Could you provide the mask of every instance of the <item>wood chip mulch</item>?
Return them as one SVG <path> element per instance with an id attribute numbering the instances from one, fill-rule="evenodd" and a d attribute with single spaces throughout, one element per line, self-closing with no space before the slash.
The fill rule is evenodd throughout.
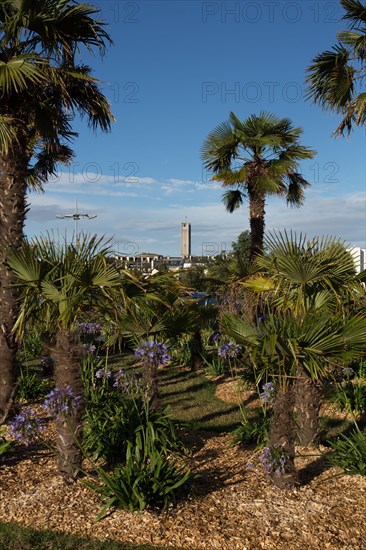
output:
<path id="1" fill-rule="evenodd" d="M 274 549 L 366 549 L 366 479 L 359 476 L 335 476 L 337 469 L 326 469 L 324 457 L 317 456 L 298 458 L 302 487 L 288 491 L 282 491 L 272 486 L 260 467 L 259 460 L 260 452 L 231 446 L 231 436 L 197 432 L 186 434 L 186 443 L 192 452 L 192 467 L 200 476 L 195 482 L 195 491 L 188 499 L 178 504 L 167 514 L 159 514 L 149 511 L 134 513 L 119 509 L 113 511 L 96 524 L 94 520 L 101 507 L 100 497 L 80 482 L 69 483 L 57 474 L 57 461 L 53 453 L 41 446 L 19 447 L 17 451 L 3 457 L 0 463 L 0 521 L 18 523 L 36 529 L 46 529 L 104 540 L 113 540 L 121 543 L 150 544 L 157 548 L 162 547 L 196 550 L 205 549 L 235 550 Z M 299 449 L 301 456 L 315 452 L 305 449 Z M 249 461 L 255 468 L 248 467 Z"/>

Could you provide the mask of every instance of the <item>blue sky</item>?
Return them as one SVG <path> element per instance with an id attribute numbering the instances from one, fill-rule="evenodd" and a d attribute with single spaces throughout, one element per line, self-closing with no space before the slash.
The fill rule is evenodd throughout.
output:
<path id="1" fill-rule="evenodd" d="M 111 237 L 120 251 L 131 252 L 149 251 L 172 255 L 180 255 L 180 223 L 186 219 L 192 224 L 192 253 L 197 254 L 215 253 L 224 248 L 228 249 L 241 231 L 249 228 L 247 205 L 232 214 L 226 212 L 221 202 L 222 189 L 201 166 L 200 149 L 209 132 L 233 112 L 242 119 L 264 110 L 291 119 L 294 124 L 303 128 L 302 143 L 319 152 L 315 158 L 302 164 L 302 174 L 313 184 L 307 192 L 305 205 L 299 209 L 289 209 L 284 201 L 269 198 L 266 210 L 267 231 L 287 229 L 312 235 L 334 235 L 356 246 L 366 247 L 365 130 L 359 127 L 347 138 L 332 138 L 332 133 L 340 121 L 337 115 L 323 111 L 304 99 L 305 71 L 315 55 L 336 43 L 336 33 L 346 26 L 340 19 L 343 13 L 338 1 L 218 1 L 96 0 L 90 2 L 100 8 L 114 43 L 103 59 L 81 52 L 81 61 L 92 66 L 96 77 L 100 78 L 116 119 L 110 134 L 93 134 L 84 121 L 76 120 L 74 126 L 79 135 L 74 144 L 75 158 L 71 167 L 61 167 L 58 176 L 46 185 L 44 194 L 31 193 L 28 198 L 31 206 L 25 229 L 29 237 L 53 231 L 72 237 L 73 221 L 55 217 L 73 212 L 77 200 L 79 210 L 98 217 L 92 220 L 81 220 L 78 229 Z"/>

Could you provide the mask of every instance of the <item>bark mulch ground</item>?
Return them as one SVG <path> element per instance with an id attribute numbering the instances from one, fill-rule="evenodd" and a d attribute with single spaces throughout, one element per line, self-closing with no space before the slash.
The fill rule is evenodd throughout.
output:
<path id="1" fill-rule="evenodd" d="M 57 474 L 56 458 L 51 452 L 36 446 L 20 449 L 1 463 L 0 521 L 18 523 L 36 529 L 49 529 L 98 539 L 192 550 L 207 549 L 321 549 L 325 548 L 366 549 L 366 479 L 359 476 L 333 477 L 339 472 L 335 469 L 326 469 L 324 457 L 299 458 L 298 463 L 303 484 L 300 488 L 286 492 L 273 487 L 259 467 L 259 452 L 230 446 L 230 436 L 211 433 L 189 433 L 185 438 L 192 451 L 192 462 L 195 472 L 201 474 L 195 483 L 195 493 L 187 500 L 179 504 L 166 515 L 146 511 L 138 514 L 117 509 L 96 524 L 94 520 L 101 506 L 99 497 L 79 481 L 70 484 Z M 255 469 L 248 469 L 247 462 L 253 463 Z M 298 449 L 304 455 L 310 450 Z"/>

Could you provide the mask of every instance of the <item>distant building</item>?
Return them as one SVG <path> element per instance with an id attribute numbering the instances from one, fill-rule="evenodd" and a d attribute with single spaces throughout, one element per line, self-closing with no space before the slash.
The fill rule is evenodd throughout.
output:
<path id="1" fill-rule="evenodd" d="M 164 256 L 162 254 L 143 252 L 138 254 L 129 256 L 125 255 L 114 254 L 114 258 L 126 269 L 132 270 L 136 269 L 146 273 L 150 273 L 154 268 L 156 263 L 163 260 Z"/>
<path id="2" fill-rule="evenodd" d="M 363 249 L 359 247 L 351 247 L 347 249 L 351 254 L 352 255 L 357 274 L 366 269 L 366 249 Z"/>
<path id="3" fill-rule="evenodd" d="M 191 255 L 191 224 L 187 222 L 183 222 L 182 224 L 181 222 L 181 257 L 184 258 L 189 258 Z"/>

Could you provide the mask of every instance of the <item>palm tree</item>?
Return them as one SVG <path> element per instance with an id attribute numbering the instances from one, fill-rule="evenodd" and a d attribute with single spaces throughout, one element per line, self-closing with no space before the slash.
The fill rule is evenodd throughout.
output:
<path id="1" fill-rule="evenodd" d="M 326 316 L 338 316 L 345 320 L 353 316 L 364 293 L 363 287 L 357 279 L 353 260 L 343 243 L 334 238 L 315 238 L 308 241 L 305 236 L 288 235 L 269 235 L 266 240 L 267 254 L 258 258 L 257 265 L 270 284 L 271 306 L 280 315 L 290 310 L 298 323 L 310 316 L 320 316 L 326 324 Z M 310 362 L 298 363 L 296 376 L 298 377 L 295 390 L 296 396 L 296 407 L 298 415 L 298 439 L 300 444 L 309 445 L 316 443 L 319 432 L 319 423 L 320 395 L 318 385 L 329 373 L 329 364 L 325 357 L 319 357 L 318 366 L 313 370 Z"/>
<path id="2" fill-rule="evenodd" d="M 314 409 L 306 405 L 313 404 L 314 393 L 309 395 L 301 390 L 309 389 L 308 381 L 319 380 L 328 374 L 333 372 L 336 365 L 361 357 L 365 351 L 366 323 L 365 315 L 357 314 L 345 319 L 342 314 L 335 314 L 328 310 L 318 310 L 305 313 L 303 317 L 296 317 L 293 311 L 289 310 L 285 313 L 269 313 L 265 322 L 257 323 L 228 314 L 221 319 L 222 329 L 238 343 L 246 346 L 247 353 L 259 380 L 270 380 L 274 382 L 278 392 L 273 407 L 273 416 L 271 420 L 269 435 L 270 446 L 274 449 L 278 448 L 282 450 L 286 457 L 285 469 L 281 473 L 271 471 L 273 480 L 280 488 L 295 484 L 297 480 L 294 467 L 295 445 L 306 423 L 301 419 Z M 299 407 L 299 393 L 305 401 L 305 407 Z M 318 413 L 319 395 L 314 406 Z"/>
<path id="3" fill-rule="evenodd" d="M 334 376 L 339 366 L 362 355 L 365 349 L 366 329 L 366 317 L 357 305 L 365 294 L 355 270 L 351 255 L 340 241 L 330 238 L 307 240 L 305 236 L 279 235 L 266 237 L 266 254 L 258 257 L 256 261 L 259 273 L 241 284 L 246 288 L 255 292 L 260 296 L 266 319 L 260 323 L 248 318 L 239 318 L 232 314 L 225 315 L 222 320 L 223 329 L 239 343 L 245 344 L 259 380 L 274 380 L 279 390 L 278 397 L 275 401 L 270 429 L 270 445 L 283 449 L 289 460 L 281 477 L 273 475 L 274 481 L 281 486 L 297 482 L 293 462 L 296 441 L 303 445 L 310 445 L 316 442 L 319 430 L 319 409 L 321 403 L 318 384 L 325 379 Z"/>
<path id="4" fill-rule="evenodd" d="M 364 125 L 366 118 L 366 94 L 364 88 L 366 49 L 366 7 L 360 0 L 341 0 L 341 4 L 346 11 L 343 17 L 349 24 L 349 30 L 338 33 L 338 43 L 329 50 L 323 52 L 315 57 L 307 71 L 307 97 L 324 109 L 329 109 L 343 116 L 342 120 L 333 134 L 340 135 L 346 131 L 350 133 L 353 125 Z"/>
<path id="5" fill-rule="evenodd" d="M 223 194 L 223 202 L 227 210 L 231 213 L 242 205 L 245 197 L 249 199 L 251 243 L 250 260 L 252 264 L 255 257 L 262 252 L 265 223 L 265 201 L 267 195 L 283 195 L 291 206 L 300 206 L 304 199 L 304 190 L 309 184 L 298 171 L 300 160 L 312 158 L 316 153 L 307 147 L 300 145 L 299 140 L 302 130 L 293 126 L 290 120 L 286 118 L 281 119 L 264 111 L 241 122 L 231 111 L 229 120 L 216 127 L 208 136 L 203 145 L 201 154 L 205 168 L 215 172 L 213 179 L 222 182 L 224 187 L 234 187 Z"/>
<path id="6" fill-rule="evenodd" d="M 117 270 L 107 262 L 106 255 L 108 249 L 101 240 L 94 237 L 89 239 L 84 236 L 78 244 L 55 244 L 51 239 L 39 238 L 29 243 L 25 242 L 22 247 L 9 252 L 8 264 L 15 274 L 17 287 L 20 291 L 20 311 L 15 326 L 16 334 L 23 335 L 25 328 L 42 321 L 45 327 L 55 369 L 55 379 L 56 387 L 62 390 L 70 386 L 73 393 L 82 402 L 83 392 L 80 368 L 85 351 L 80 343 L 78 328 L 80 321 L 88 320 L 96 313 L 101 316 L 106 312 L 113 313 L 116 301 L 112 296 L 113 289 L 121 286 L 121 278 Z M 73 478 L 79 473 L 82 459 L 80 447 L 75 440 L 75 436 L 81 440 L 82 434 L 82 405 L 66 418 L 62 417 L 57 419 L 59 470 L 68 477 Z"/>
<path id="7" fill-rule="evenodd" d="M 15 290 L 12 284 L 15 279 L 5 263 L 8 244 L 20 245 L 23 235 L 23 228 L 27 210 L 26 191 L 32 188 L 42 189 L 43 185 L 55 171 L 58 163 L 70 163 L 73 153 L 68 143 L 77 135 L 71 130 L 71 122 L 76 113 L 86 117 L 91 127 L 108 131 L 113 119 L 108 102 L 99 89 L 99 82 L 91 76 L 91 69 L 85 65 L 78 65 L 75 59 L 83 45 L 89 50 L 96 48 L 102 53 L 110 39 L 101 21 L 96 18 L 98 10 L 86 4 L 77 4 L 70 0 L 7 0 L 0 3 L 0 202 L 0 279 L 1 283 L 0 304 L 1 325 L 0 338 L 0 354 L 2 358 L 0 369 L 0 416 L 6 414 L 7 406 L 14 387 L 16 376 L 15 364 L 16 344 L 11 330 L 17 315 Z"/>

